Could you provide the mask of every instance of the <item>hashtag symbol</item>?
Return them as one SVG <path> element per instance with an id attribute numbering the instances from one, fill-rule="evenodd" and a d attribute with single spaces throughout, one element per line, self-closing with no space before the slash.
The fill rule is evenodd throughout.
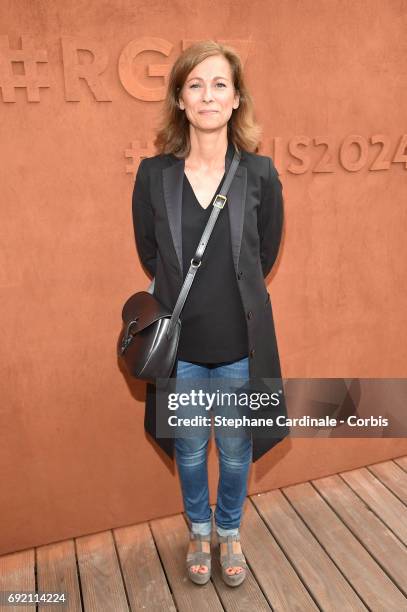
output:
<path id="1" fill-rule="evenodd" d="M 9 39 L 7 35 L 0 35 L 0 87 L 4 102 L 15 102 L 15 87 L 26 88 L 28 102 L 40 102 L 40 93 L 39 88 L 50 87 L 49 80 L 47 75 L 38 75 L 37 68 L 37 63 L 43 62 L 48 62 L 46 50 L 34 49 L 35 41 L 31 36 L 21 35 L 21 49 L 10 49 Z M 13 63 L 17 62 L 23 64 L 24 74 L 15 74 L 13 71 Z"/>
<path id="2" fill-rule="evenodd" d="M 126 165 L 126 173 L 131 173 L 135 174 L 138 167 L 138 164 L 142 158 L 153 156 L 155 153 L 153 148 L 151 144 L 142 143 L 139 141 L 131 141 L 131 148 L 125 150 L 125 157 L 131 159 L 132 163 Z"/>

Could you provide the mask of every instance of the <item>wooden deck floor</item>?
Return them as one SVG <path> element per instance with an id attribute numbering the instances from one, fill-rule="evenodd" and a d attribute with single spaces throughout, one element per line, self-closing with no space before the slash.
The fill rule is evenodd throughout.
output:
<path id="1" fill-rule="evenodd" d="M 249 576 L 239 588 L 226 587 L 220 576 L 216 538 L 213 543 L 213 578 L 205 587 L 192 584 L 185 575 L 184 562 L 188 541 L 188 528 L 183 514 L 61 542 L 0 557 L 0 590 L 67 591 L 70 600 L 68 605 L 40 606 L 39 610 L 118 612 L 131 610 L 172 611 L 250 611 L 277 610 L 286 612 L 314 610 L 333 611 L 407 611 L 407 457 L 393 460 L 253 496 L 246 501 L 242 526 L 242 547 L 250 567 Z M 34 606 L 16 607 L 5 606 L 0 610 L 33 610 Z"/>

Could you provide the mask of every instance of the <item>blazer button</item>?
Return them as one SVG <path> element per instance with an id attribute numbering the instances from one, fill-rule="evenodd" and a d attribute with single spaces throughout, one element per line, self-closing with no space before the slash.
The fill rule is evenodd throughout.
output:
<path id="1" fill-rule="evenodd" d="M 241 279 L 243 276 L 243 272 L 241 271 L 239 271 L 237 276 L 239 281 L 240 279 L 241 281 Z"/>
<path id="2" fill-rule="evenodd" d="M 248 311 L 247 315 L 248 319 L 250 319 L 254 316 L 253 315 L 252 311 Z"/>
<path id="3" fill-rule="evenodd" d="M 253 358 L 255 353 L 255 349 L 253 348 L 252 348 L 249 353 L 249 355 L 252 359 Z"/>

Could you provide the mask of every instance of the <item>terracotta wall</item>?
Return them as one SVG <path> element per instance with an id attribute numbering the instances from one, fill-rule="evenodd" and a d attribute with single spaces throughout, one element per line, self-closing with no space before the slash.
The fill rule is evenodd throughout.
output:
<path id="1" fill-rule="evenodd" d="M 0 454 L 1 509 L 0 554 L 182 511 L 178 480 L 169 462 L 150 444 L 143 431 L 144 386 L 124 379 L 115 355 L 122 303 L 130 294 L 147 286 L 135 249 L 131 216 L 131 193 L 140 155 L 154 155 L 152 143 L 169 68 L 183 47 L 191 41 L 210 37 L 230 43 L 240 52 L 264 134 L 262 153 L 273 156 L 284 186 L 286 223 L 281 255 L 269 281 L 284 377 L 405 377 L 407 372 L 406 325 L 406 165 L 405 80 L 407 3 L 401 0 L 315 1 L 212 1 L 76 0 L 1 2 L 0 11 L 1 220 L 0 224 L 1 358 Z M 296 440 L 287 439 L 252 468 L 250 494 L 407 453 L 407 440 Z M 212 444 L 210 456 L 212 502 L 216 488 L 216 458 Z"/>

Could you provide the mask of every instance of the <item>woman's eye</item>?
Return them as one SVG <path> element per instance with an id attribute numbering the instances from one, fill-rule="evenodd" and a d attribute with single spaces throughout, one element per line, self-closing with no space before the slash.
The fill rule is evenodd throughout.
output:
<path id="1" fill-rule="evenodd" d="M 198 83 L 193 83 L 195 84 L 191 84 L 190 87 L 191 88 L 199 87 L 201 85 Z M 226 87 L 226 84 L 221 82 L 219 82 L 215 85 L 222 87 Z"/>

